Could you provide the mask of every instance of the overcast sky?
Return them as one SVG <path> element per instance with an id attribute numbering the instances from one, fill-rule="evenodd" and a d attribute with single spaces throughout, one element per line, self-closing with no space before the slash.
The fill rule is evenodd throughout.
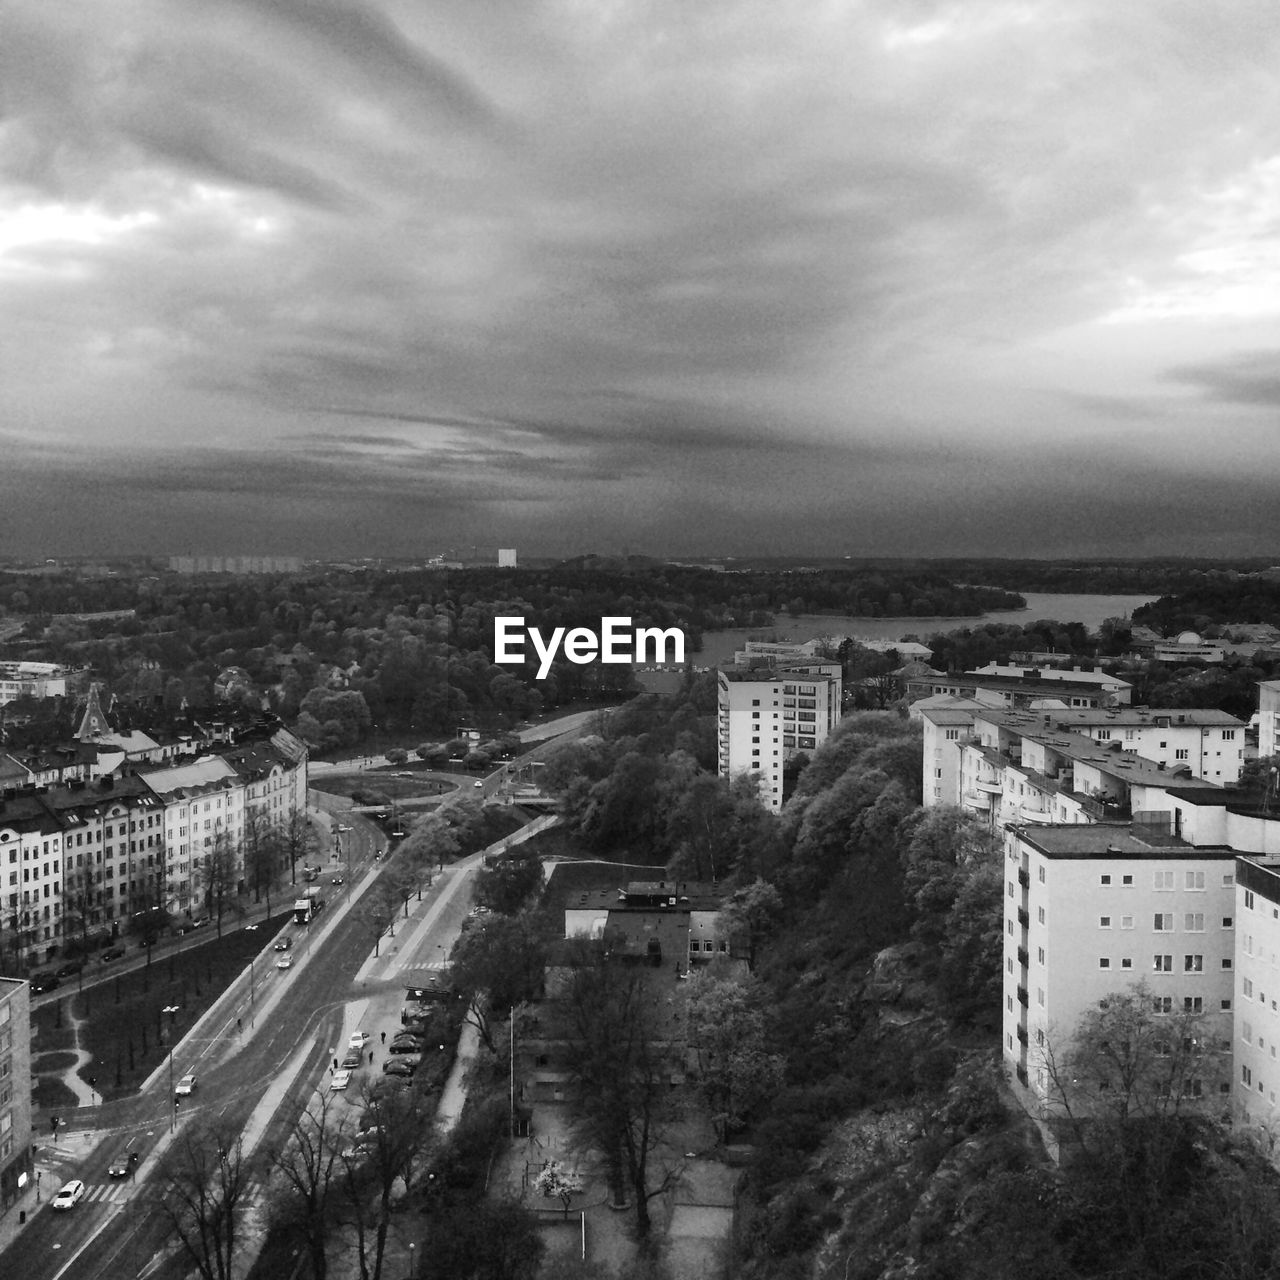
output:
<path id="1" fill-rule="evenodd" d="M 9 0 L 0 13 L 0 556 L 113 552 L 424 554 L 514 545 L 527 554 L 597 551 L 899 554 L 1280 554 L 1280 10 L 1273 0 L 955 0 Z"/>

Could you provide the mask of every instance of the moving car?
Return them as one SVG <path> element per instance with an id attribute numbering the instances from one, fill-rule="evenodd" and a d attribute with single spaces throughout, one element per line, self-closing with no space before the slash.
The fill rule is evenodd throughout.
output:
<path id="1" fill-rule="evenodd" d="M 293 959 L 290 955 L 285 954 L 276 961 L 275 967 L 280 970 L 287 970 L 292 967 Z"/>
<path id="2" fill-rule="evenodd" d="M 107 964 L 113 961 L 124 957 L 126 953 L 123 947 L 117 946 L 109 948 L 101 953 L 100 960 L 101 964 Z"/>
<path id="3" fill-rule="evenodd" d="M 292 938 L 286 936 L 278 939 L 274 944 L 274 950 L 279 951 L 287 951 L 291 949 L 293 944 Z"/>
<path id="4" fill-rule="evenodd" d="M 60 986 L 60 979 L 53 973 L 48 972 L 34 974 L 29 978 L 31 994 L 38 994 L 52 990 Z"/>
<path id="5" fill-rule="evenodd" d="M 66 962 L 56 970 L 56 977 L 61 978 L 74 976 L 78 974 L 83 970 L 85 962 L 82 958 L 76 958 Z"/>
<path id="6" fill-rule="evenodd" d="M 122 1178 L 132 1174 L 139 1162 L 140 1154 L 136 1148 L 131 1147 L 119 1153 L 108 1167 L 108 1175 L 113 1178 Z"/>
<path id="7" fill-rule="evenodd" d="M 336 875 L 332 877 L 331 884 L 334 886 L 340 886 L 344 884 L 344 878 L 340 875 Z"/>
<path id="8" fill-rule="evenodd" d="M 195 1074 L 187 1074 L 179 1079 L 175 1087 L 175 1096 L 189 1096 L 194 1093 L 197 1083 Z"/>
<path id="9" fill-rule="evenodd" d="M 362 1030 L 358 1030 L 349 1037 L 348 1046 L 349 1049 L 362 1049 L 367 1042 L 371 1039 L 371 1034 Z"/>
<path id="10" fill-rule="evenodd" d="M 330 1082 L 330 1087 L 331 1091 L 336 1091 L 345 1090 L 350 1082 L 352 1073 L 347 1069 L 343 1069 L 334 1073 Z"/>
<path id="11" fill-rule="evenodd" d="M 75 1206 L 83 1197 L 85 1193 L 85 1184 L 79 1180 L 72 1180 L 63 1185 L 52 1201 L 52 1209 L 57 1210 L 68 1210 Z"/>

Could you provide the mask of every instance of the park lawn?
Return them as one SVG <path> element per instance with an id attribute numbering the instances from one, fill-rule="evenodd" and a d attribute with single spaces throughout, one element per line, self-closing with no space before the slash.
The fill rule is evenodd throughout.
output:
<path id="1" fill-rule="evenodd" d="M 243 972 L 291 915 L 283 911 L 253 930 L 237 930 L 157 961 L 149 967 L 120 973 L 111 981 L 75 996 L 75 1014 L 85 1020 L 80 1028 L 80 1045 L 91 1055 L 78 1074 L 109 1100 L 133 1093 L 166 1055 L 169 1042 L 176 1043 Z M 172 1019 L 162 1011 L 173 1004 L 180 1007 Z"/>
<path id="2" fill-rule="evenodd" d="M 454 785 L 435 780 L 402 778 L 376 771 L 362 774 L 332 776 L 323 774 L 309 779 L 308 786 L 314 790 L 350 798 L 357 792 L 383 795 L 389 800 L 397 800 L 433 797 L 455 789 Z M 376 804 L 382 801 L 369 801 Z"/>

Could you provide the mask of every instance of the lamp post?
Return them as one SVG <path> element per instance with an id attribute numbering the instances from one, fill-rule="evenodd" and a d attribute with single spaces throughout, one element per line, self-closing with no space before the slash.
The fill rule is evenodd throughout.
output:
<path id="1" fill-rule="evenodd" d="M 173 1047 L 170 1043 L 169 1050 L 169 1073 L 170 1095 L 171 1104 L 170 1111 L 170 1133 L 174 1131 L 178 1101 L 174 1089 L 173 1066 Z"/>
<path id="2" fill-rule="evenodd" d="M 250 997 L 251 1029 L 254 1025 L 255 1006 L 254 995 L 255 980 L 254 969 L 254 957 L 250 956 Z"/>
<path id="3" fill-rule="evenodd" d="M 414 1242 L 409 1242 L 409 1280 L 416 1280 L 415 1259 L 415 1246 Z"/>

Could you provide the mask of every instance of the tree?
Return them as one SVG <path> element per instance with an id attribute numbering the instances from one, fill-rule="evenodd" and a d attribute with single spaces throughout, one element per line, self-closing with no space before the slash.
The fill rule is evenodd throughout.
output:
<path id="1" fill-rule="evenodd" d="M 534 852 L 517 852 L 504 855 L 491 866 L 482 867 L 476 874 L 474 896 L 478 903 L 500 914 L 515 915 L 543 885 L 542 862 Z"/>
<path id="2" fill-rule="evenodd" d="M 319 838 L 306 810 L 296 808 L 291 810 L 279 829 L 279 837 L 283 851 L 290 864 L 291 883 L 296 884 L 296 869 L 299 859 L 305 863 L 317 854 L 319 849 Z"/>
<path id="3" fill-rule="evenodd" d="M 168 1188 L 160 1202 L 161 1210 L 181 1245 L 184 1256 L 196 1267 L 203 1280 L 232 1280 L 238 1234 L 240 1202 L 246 1189 L 248 1171 L 242 1156 L 241 1138 L 233 1126 L 224 1123 L 207 1126 L 185 1124 L 161 1165 L 161 1182 Z"/>
<path id="4" fill-rule="evenodd" d="M 207 906 L 215 915 L 218 936 L 221 937 L 221 923 L 224 911 L 228 903 L 236 894 L 239 883 L 239 861 L 236 849 L 226 829 L 220 826 L 215 832 L 203 856 L 201 868 L 201 878 L 203 897 Z"/>
<path id="5" fill-rule="evenodd" d="M 283 1188 L 272 1205 L 272 1224 L 302 1242 L 307 1251 L 313 1280 L 327 1280 L 327 1245 L 336 1227 L 334 1205 L 345 1166 L 340 1154 L 349 1141 L 348 1128 L 331 1114 L 335 1094 L 321 1093 L 294 1123 L 285 1147 L 272 1154 L 270 1162 L 283 1181 Z"/>
<path id="6" fill-rule="evenodd" d="M 435 1155 L 436 1133 L 434 1120 L 436 1099 L 413 1087 L 375 1093 L 367 1088 L 364 1094 L 364 1118 L 369 1124 L 361 1155 L 354 1151 L 343 1159 L 344 1167 L 339 1186 L 342 1218 L 354 1232 L 362 1280 L 381 1280 L 396 1185 L 402 1183 L 407 1194 L 412 1188 L 416 1175 Z"/>
<path id="7" fill-rule="evenodd" d="M 253 891 L 255 902 L 260 901 L 265 891 L 268 917 L 271 913 L 271 892 L 280 875 L 282 856 L 282 838 L 279 830 L 264 811 L 247 811 L 245 816 L 242 840 L 242 861 L 246 879 Z"/>
<path id="8" fill-rule="evenodd" d="M 721 927 L 731 936 L 744 936 L 747 941 L 747 954 L 748 968 L 754 970 L 759 947 L 778 926 L 783 915 L 783 900 L 775 887 L 758 877 L 755 881 L 736 890 L 725 903 L 720 912 Z"/>
<path id="9" fill-rule="evenodd" d="M 583 1189 L 583 1180 L 576 1171 L 571 1171 L 560 1161 L 548 1160 L 534 1180 L 534 1188 L 545 1197 L 553 1197 L 561 1199 L 563 1214 L 566 1218 L 574 1194 L 580 1193 Z"/>
<path id="10" fill-rule="evenodd" d="M 540 994 L 548 952 L 545 936 L 534 917 L 528 915 L 510 916 L 495 915 L 486 919 L 483 923 L 462 933 L 452 951 L 450 977 L 454 989 L 467 1005 L 466 1020 L 476 1027 L 489 1050 L 496 1051 L 490 1023 L 491 1011 L 499 1011 L 500 1016 L 513 1007 L 536 998 Z"/>
<path id="11" fill-rule="evenodd" d="M 375 956 L 378 952 L 382 938 L 392 926 L 401 905 L 400 897 L 395 888 L 380 877 L 365 890 L 356 907 L 359 917 L 370 929 L 375 941 Z"/>
<path id="12" fill-rule="evenodd" d="M 442 869 L 446 861 L 451 861 L 457 854 L 460 848 L 459 837 L 444 813 L 436 809 L 417 821 L 397 852 L 412 864 L 426 866 L 435 865 Z"/>
<path id="13" fill-rule="evenodd" d="M 685 991 L 686 1039 L 697 1060 L 697 1080 L 721 1140 L 725 1141 L 751 1111 L 783 1084 L 785 1058 L 766 1052 L 763 993 L 754 981 L 741 982 L 715 977 L 714 969 L 701 971 Z"/>
<path id="14" fill-rule="evenodd" d="M 677 1166 L 664 1166 L 654 1180 L 651 1163 L 662 1136 L 664 1121 L 673 1115 L 674 1100 L 669 1083 L 670 1026 L 661 1040 L 661 996 L 656 994 L 647 978 L 657 971 L 610 955 L 608 939 L 598 942 L 581 941 L 570 950 L 577 963 L 568 984 L 565 1003 L 569 1037 L 567 1059 L 579 1087 L 579 1131 L 602 1155 L 614 1204 L 623 1205 L 628 1188 L 634 1198 L 637 1234 L 646 1236 L 650 1226 L 649 1201 L 672 1187 L 681 1174 Z"/>
<path id="15" fill-rule="evenodd" d="M 426 1237 L 419 1245 L 419 1274 L 423 1280 L 536 1280 L 546 1247 L 539 1234 L 535 1216 L 517 1202 L 483 1199 L 476 1202 L 455 1205 L 440 1203 L 433 1204 Z"/>

